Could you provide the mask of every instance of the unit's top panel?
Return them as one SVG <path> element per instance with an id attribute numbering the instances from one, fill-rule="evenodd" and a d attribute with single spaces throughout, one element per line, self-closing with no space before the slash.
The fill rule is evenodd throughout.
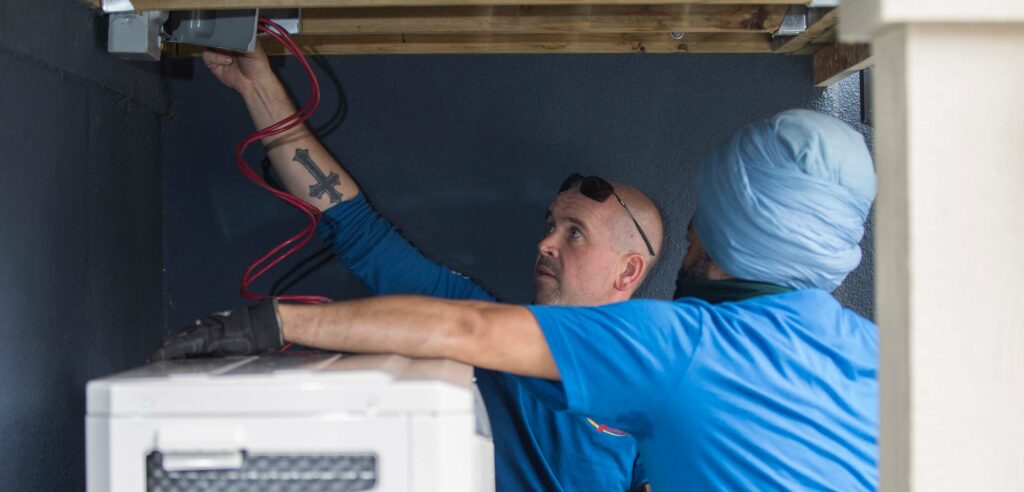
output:
<path id="1" fill-rule="evenodd" d="M 293 352 L 263 356 L 181 360 L 161 362 L 90 382 L 87 388 L 87 410 L 88 414 L 147 415 L 232 414 L 237 415 L 316 413 L 384 413 L 471 412 L 473 407 L 471 367 L 445 360 L 417 360 L 394 355 L 345 355 L 316 352 Z"/>

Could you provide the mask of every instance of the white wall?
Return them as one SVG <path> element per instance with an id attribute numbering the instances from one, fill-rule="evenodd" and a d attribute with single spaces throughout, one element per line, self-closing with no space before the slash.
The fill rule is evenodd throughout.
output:
<path id="1" fill-rule="evenodd" d="M 1006 15 L 996 22 L 945 22 L 952 7 L 948 1 L 881 0 L 878 12 L 865 12 L 863 4 L 843 9 L 841 30 L 847 39 L 871 38 L 877 63 L 875 82 L 876 152 L 880 184 L 876 208 L 878 317 L 881 334 L 881 490 L 946 491 L 1024 491 L 1024 287 L 1024 192 L 1024 11 L 1010 5 L 992 6 Z M 891 14 L 913 10 L 910 17 Z"/>

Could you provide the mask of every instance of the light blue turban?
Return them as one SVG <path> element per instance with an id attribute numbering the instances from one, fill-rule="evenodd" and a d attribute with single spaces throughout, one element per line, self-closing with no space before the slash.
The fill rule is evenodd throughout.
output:
<path id="1" fill-rule="evenodd" d="M 860 262 L 862 255 L 859 245 L 864 233 L 864 227 L 876 190 L 875 174 L 871 157 L 862 135 L 846 124 L 831 116 L 807 110 L 788 110 L 768 120 L 747 126 L 714 153 L 700 168 L 697 180 L 697 210 L 694 220 L 695 231 L 711 259 L 735 278 L 773 283 L 793 288 L 817 287 L 832 292 Z"/>

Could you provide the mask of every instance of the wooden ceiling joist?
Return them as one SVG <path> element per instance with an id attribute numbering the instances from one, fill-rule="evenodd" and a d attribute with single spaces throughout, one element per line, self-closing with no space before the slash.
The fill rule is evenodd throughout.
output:
<path id="1" fill-rule="evenodd" d="M 806 4 L 809 0 L 132 0 L 133 7 L 138 11 L 152 10 L 238 9 L 243 8 L 309 8 L 419 6 L 482 6 L 505 5 L 623 5 L 665 4 L 744 5 L 783 5 Z M 97 8 L 101 7 L 103 0 L 85 0 Z"/>
<path id="2" fill-rule="evenodd" d="M 873 62 L 865 47 L 836 44 L 835 37 L 838 15 L 837 9 L 792 7 L 807 4 L 809 0 L 131 0 L 136 10 L 206 10 L 260 8 L 302 8 L 300 35 L 294 38 L 306 53 L 318 55 L 389 54 L 439 54 L 638 53 L 775 53 L 805 55 L 823 51 L 814 58 L 816 83 L 828 84 Z M 807 29 L 796 36 L 776 36 L 788 15 L 806 15 Z M 167 44 L 164 50 L 175 56 L 196 56 L 202 49 L 194 46 Z M 268 39 L 263 43 L 269 54 L 285 54 L 283 48 Z M 84 0 L 98 7 L 103 0 Z"/>
<path id="3" fill-rule="evenodd" d="M 603 33 L 679 32 L 689 34 L 722 32 L 773 33 L 778 30 L 788 6 L 698 5 L 640 5 L 520 6 L 459 7 L 435 7 L 311 9 L 304 12 L 301 31 L 303 35 L 453 33 Z"/>
<path id="4" fill-rule="evenodd" d="M 863 44 L 848 44 L 832 43 L 813 54 L 814 81 L 816 86 L 827 87 L 845 78 L 850 75 L 873 65 L 874 61 L 871 52 L 870 46 Z"/>
<path id="5" fill-rule="evenodd" d="M 624 34 L 590 33 L 586 34 L 374 34 L 315 36 L 301 36 L 294 38 L 306 53 L 318 55 L 408 54 L 520 53 L 525 54 L 552 53 L 735 53 L 770 53 L 772 48 L 769 35 L 761 33 L 748 34 L 736 33 L 696 33 L 675 41 L 668 33 L 628 33 Z M 198 54 L 198 48 L 181 45 L 168 45 L 178 57 Z M 268 41 L 263 44 L 270 55 L 285 54 L 282 46 Z"/>

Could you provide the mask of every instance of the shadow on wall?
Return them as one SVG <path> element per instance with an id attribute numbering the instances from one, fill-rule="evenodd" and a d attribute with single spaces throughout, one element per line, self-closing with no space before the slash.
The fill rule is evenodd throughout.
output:
<path id="1" fill-rule="evenodd" d="M 861 242 L 863 257 L 860 266 L 850 274 L 834 295 L 843 305 L 851 308 L 870 319 L 874 319 L 875 313 L 874 286 L 874 213 L 872 212 L 866 225 L 864 238 Z M 864 136 L 868 146 L 873 151 L 873 143 L 874 129 L 870 126 L 862 123 L 860 80 L 860 74 L 855 74 L 822 91 L 820 96 L 811 103 L 810 108 L 832 115 L 850 124 Z"/>
<path id="2" fill-rule="evenodd" d="M 0 134 L 0 150 L 6 171 L 0 183 L 0 218 L 4 235 L 0 245 L 0 321 L 4 339 L 0 353 L 0 489 L 18 491 L 85 490 L 84 448 L 85 382 L 144 363 L 146 354 L 163 336 L 161 151 L 158 117 L 167 110 L 166 94 L 155 65 L 130 64 L 109 56 L 105 51 L 104 20 L 81 2 L 40 0 L 31 2 L 5 2 L 0 8 Z"/>

